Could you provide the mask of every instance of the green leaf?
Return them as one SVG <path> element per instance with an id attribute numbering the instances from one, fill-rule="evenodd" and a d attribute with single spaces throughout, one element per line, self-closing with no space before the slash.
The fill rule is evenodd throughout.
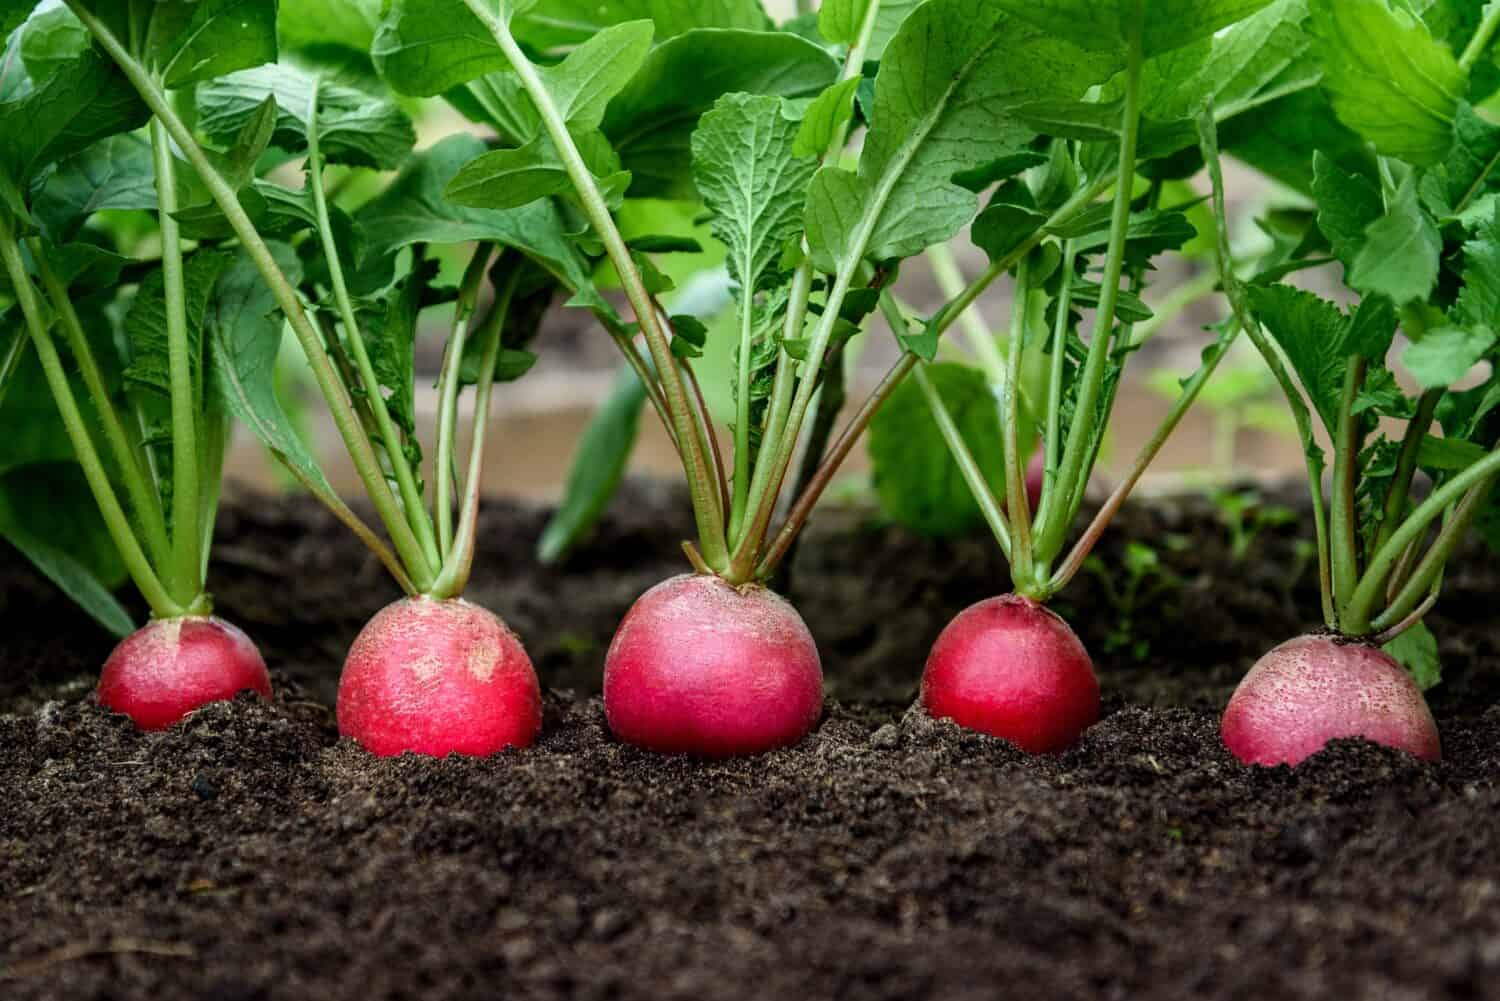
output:
<path id="1" fill-rule="evenodd" d="M 422 449 L 416 431 L 415 376 L 415 345 L 418 320 L 426 292 L 439 268 L 437 260 L 427 260 L 417 255 L 410 271 L 388 296 L 369 304 L 361 312 L 364 340 L 386 409 L 402 432 L 404 456 L 415 474 L 420 474 Z"/>
<path id="2" fill-rule="evenodd" d="M 792 150 L 794 155 L 801 157 L 823 156 L 836 134 L 853 119 L 855 94 L 862 78 L 852 77 L 830 87 L 811 102 L 804 115 Z"/>
<path id="3" fill-rule="evenodd" d="M 383 78 L 399 93 L 432 97 L 489 73 L 508 70 L 509 64 L 490 32 L 461 0 L 389 0 L 371 47 L 371 58 Z"/>
<path id="4" fill-rule="evenodd" d="M 539 201 L 520 208 L 500 210 L 465 207 L 452 201 L 443 194 L 463 164 L 485 152 L 482 141 L 468 134 L 456 134 L 413 156 L 388 188 L 360 210 L 355 220 L 368 258 L 382 260 L 404 247 L 419 243 L 450 244 L 488 240 L 532 255 L 577 288 L 590 287 L 587 266 L 565 234 L 570 230 L 553 201 Z"/>
<path id="5" fill-rule="evenodd" d="M 1476 238 L 1464 244 L 1463 288 L 1459 293 L 1453 311 L 1454 318 L 1463 325 L 1478 327 L 1495 323 L 1500 314 L 1500 220 L 1493 216 L 1476 233 Z"/>
<path id="6" fill-rule="evenodd" d="M 1364 176 L 1347 170 L 1319 151 L 1314 157 L 1312 190 L 1317 202 L 1317 220 L 1319 228 L 1328 239 L 1334 255 L 1350 269 L 1366 241 L 1366 234 L 1370 227 L 1384 215 L 1384 202 L 1377 183 Z"/>
<path id="7" fill-rule="evenodd" d="M 772 24 L 757 0 L 572 0 L 540 0 L 529 11 L 514 18 L 512 28 L 517 38 L 538 49 L 581 44 L 605 28 L 628 21 L 647 19 L 654 24 L 657 38 L 664 40 L 698 28 L 729 28 L 766 31 Z"/>
<path id="8" fill-rule="evenodd" d="M 561 63 L 538 70 L 547 89 L 571 130 L 588 131 L 599 127 L 612 100 L 623 91 L 639 71 L 651 49 L 654 26 L 648 19 L 620 24 L 603 30 L 575 49 Z"/>
<path id="9" fill-rule="evenodd" d="M 1307 15 L 1307 0 L 1277 0 L 1268 7 L 1199 44 L 1208 44 L 1208 54 L 1193 74 L 1183 81 L 1161 72 L 1162 64 L 1170 55 L 1159 56 L 1147 63 L 1147 67 L 1157 66 L 1156 92 L 1145 106 L 1147 116 L 1161 122 L 1192 118 L 1204 104 L 1211 104 L 1220 123 L 1279 98 L 1315 86 L 1321 71 L 1308 55 L 1309 40 L 1301 25 Z M 1178 52 L 1192 52 L 1192 46 Z"/>
<path id="10" fill-rule="evenodd" d="M 6 37 L 24 22 L 37 4 L 37 0 L 0 0 L 0 42 L 4 41 Z"/>
<path id="11" fill-rule="evenodd" d="M 1384 295 L 1398 306 L 1426 299 L 1436 286 L 1443 243 L 1440 230 L 1421 205 L 1413 176 L 1399 190 L 1384 216 L 1369 226 L 1366 231 L 1364 244 L 1354 259 L 1347 276 L 1349 285 L 1367 295 Z"/>
<path id="12" fill-rule="evenodd" d="M 561 504 L 546 526 L 538 542 L 538 559 L 545 564 L 555 563 L 584 538 L 597 523 L 615 492 L 627 466 L 638 436 L 641 414 L 646 402 L 646 390 L 633 370 L 625 366 L 616 377 L 609 394 L 594 414 L 578 442 L 570 468 Z"/>
<path id="13" fill-rule="evenodd" d="M 801 233 L 806 186 L 817 166 L 816 160 L 792 155 L 798 127 L 784 115 L 781 98 L 732 93 L 720 99 L 701 120 L 692 140 L 694 179 L 713 220 L 713 233 L 728 249 L 727 263 L 731 277 L 740 285 L 743 297 L 753 296 L 780 257 L 784 245 Z"/>
<path id="14" fill-rule="evenodd" d="M 446 195 L 460 205 L 513 210 L 542 198 L 571 191 L 571 181 L 549 137 L 538 135 L 522 147 L 488 152 L 463 165 L 446 190 Z"/>
<path id="15" fill-rule="evenodd" d="M 1459 105 L 1455 123 L 1455 142 L 1444 163 L 1429 172 L 1422 182 L 1423 197 L 1430 210 L 1444 221 L 1455 218 L 1471 226 L 1493 214 L 1493 207 L 1488 211 L 1476 210 L 1476 205 L 1483 201 L 1490 179 L 1500 165 L 1500 127 L 1479 116 L 1466 101 Z"/>
<path id="16" fill-rule="evenodd" d="M 150 112 L 111 61 L 91 48 L 77 59 L 57 67 L 52 75 L 21 95 L 0 105 L 0 120 L 6 124 L 0 131 L 0 178 L 8 178 L 19 192 L 26 190 L 40 169 L 83 149 L 99 139 L 136 129 L 148 120 Z"/>
<path id="17" fill-rule="evenodd" d="M 69 62 L 73 61 L 92 46 L 92 39 L 88 31 L 67 7 L 60 5 L 39 9 L 27 22 L 21 34 L 21 56 L 26 72 L 33 81 L 42 81 Z"/>
<path id="18" fill-rule="evenodd" d="M 938 427 L 918 384 L 909 378 L 896 390 L 877 412 L 870 425 L 868 448 L 873 467 L 874 485 L 884 512 L 901 524 L 921 534 L 936 537 L 954 537 L 967 534 L 983 524 L 982 514 Z M 982 373 L 955 363 L 929 364 L 927 372 L 991 488 L 998 495 L 1002 495 L 1004 458 L 998 400 Z"/>
<path id="19" fill-rule="evenodd" d="M 0 437 L 0 474 L 31 465 L 54 462 L 65 463 L 75 460 L 71 442 L 58 415 L 55 403 L 34 351 L 24 352 L 0 402 L 0 418 L 7 433 Z M 13 310 L 0 316 L 11 323 L 17 320 Z"/>
<path id="20" fill-rule="evenodd" d="M 1428 691 L 1442 681 L 1442 666 L 1435 637 L 1425 623 L 1418 623 L 1384 646 L 1383 650 L 1406 669 L 1420 690 Z"/>
<path id="21" fill-rule="evenodd" d="M 1325 95 L 1318 89 L 1301 89 L 1233 119 L 1224 129 L 1224 148 L 1246 163 L 1277 181 L 1303 193 L 1311 193 L 1314 181 L 1313 158 L 1317 150 L 1342 164 L 1367 160 L 1367 148 L 1362 139 L 1339 121 Z"/>
<path id="22" fill-rule="evenodd" d="M 1033 207 L 1029 189 L 1023 183 L 1016 182 L 1000 186 L 985 209 L 975 220 L 971 229 L 971 238 L 975 245 L 983 249 L 992 263 L 1002 260 L 1047 223 L 1048 215 Z"/>
<path id="23" fill-rule="evenodd" d="M 124 335 L 130 349 L 130 362 L 125 372 L 126 383 L 158 393 L 163 399 L 170 396 L 166 306 L 163 273 L 157 267 L 143 281 L 124 319 Z M 187 257 L 184 266 L 185 307 L 190 358 L 199 363 L 203 357 L 202 336 L 204 318 L 217 280 L 231 260 L 231 255 L 222 251 L 200 250 Z M 194 363 L 192 375 L 196 398 L 202 401 L 202 368 Z"/>
<path id="24" fill-rule="evenodd" d="M 1441 163 L 1453 145 L 1455 116 L 1466 91 L 1466 75 L 1449 47 L 1433 38 L 1426 25 L 1399 0 L 1393 6 L 1390 0 L 1312 0 L 1309 30 L 1314 39 L 1314 49 L 1324 70 L 1323 85 L 1340 120 L 1373 144 L 1379 153 L 1425 167 Z"/>
<path id="25" fill-rule="evenodd" d="M 155 210 L 157 205 L 152 151 L 148 140 L 138 132 L 107 138 L 64 160 L 45 180 L 33 203 L 33 214 L 49 239 L 59 243 L 71 240 L 90 215 L 101 210 Z"/>
<path id="26" fill-rule="evenodd" d="M 1455 438 L 1440 438 L 1425 434 L 1418 450 L 1418 465 L 1424 469 L 1442 472 L 1460 471 L 1484 459 L 1489 454 L 1489 450 L 1473 442 Z"/>
<path id="27" fill-rule="evenodd" d="M 1309 292 L 1278 284 L 1248 289 L 1256 316 L 1282 348 L 1308 397 L 1330 435 L 1336 434 L 1345 373 L 1351 353 L 1348 349 L 1349 320 L 1337 306 Z"/>
<path id="28" fill-rule="evenodd" d="M 343 46 L 363 54 L 368 53 L 380 22 L 383 0 L 291 0 L 281 4 L 278 22 L 280 39 L 285 48 L 296 49 L 328 45 Z"/>
<path id="29" fill-rule="evenodd" d="M 0 478 L 0 538 L 11 544 L 63 593 L 114 636 L 125 636 L 134 629 L 130 616 L 110 592 L 124 582 L 126 573 L 81 471 L 73 464 L 31 466 Z"/>
<path id="30" fill-rule="evenodd" d="M 1272 0 L 997 0 L 998 4 L 1009 12 L 1077 45 L 1093 50 L 1123 52 L 1138 32 L 1144 53 L 1149 56 L 1179 48 L 1205 38 L 1267 6 Z"/>
<path id="31" fill-rule="evenodd" d="M 211 367 L 210 388 L 224 408 L 253 433 L 265 448 L 290 469 L 300 482 L 321 498 L 334 497 L 335 493 L 279 402 L 275 387 L 276 364 L 283 338 L 284 319 L 253 261 L 241 250 L 220 276 L 203 323 Z M 269 246 L 279 266 L 293 283 L 300 280 L 300 265 L 294 251 L 285 244 L 273 243 Z"/>
<path id="32" fill-rule="evenodd" d="M 818 28 L 822 36 L 830 42 L 851 47 L 860 35 L 872 0 L 824 0 L 818 14 Z M 875 23 L 865 54 L 866 61 L 879 61 L 887 45 L 907 18 L 924 0 L 880 0 Z"/>
<path id="33" fill-rule="evenodd" d="M 1403 355 L 1403 363 L 1423 389 L 1445 388 L 1458 382 L 1480 362 L 1497 341 L 1496 333 L 1487 327 L 1467 328 L 1448 326 L 1428 331 L 1418 340 L 1409 345 Z"/>
<path id="34" fill-rule="evenodd" d="M 836 77 L 838 65 L 824 49 L 799 37 L 782 33 L 701 28 L 669 39 L 653 49 L 639 72 L 609 106 L 601 127 L 633 178 L 630 191 L 632 197 L 694 198 L 690 144 L 699 119 L 723 94 L 739 92 L 794 98 L 812 97 L 822 92 Z"/>
<path id="35" fill-rule="evenodd" d="M 930 0 L 912 14 L 888 47 L 877 78 L 870 127 L 856 174 L 831 165 L 817 172 L 808 191 L 807 234 L 815 266 L 830 273 L 851 260 L 904 258 L 950 238 L 975 216 L 977 196 L 952 181 L 955 175 L 1023 151 L 1036 134 L 1008 112 L 1024 104 L 1051 97 L 1076 98 L 1110 72 L 1107 62 L 1006 18 L 992 0 Z"/>
<path id="36" fill-rule="evenodd" d="M 318 83 L 318 122 L 320 149 L 327 162 L 390 169 L 398 167 L 412 150 L 416 137 L 410 120 L 393 99 L 364 84 L 375 82 L 330 76 L 320 67 L 285 62 L 239 72 L 213 81 L 197 89 L 198 126 L 211 139 L 223 145 L 232 140 L 257 115 L 267 98 L 274 98 L 277 114 L 272 143 L 293 153 L 305 150 L 313 84 Z"/>
<path id="37" fill-rule="evenodd" d="M 175 89 L 273 61 L 277 58 L 276 0 L 158 0 L 153 6 L 150 25 L 146 33 L 145 57 L 147 62 L 155 64 L 167 87 Z"/>
<path id="38" fill-rule="evenodd" d="M 1167 251 L 1179 249 L 1197 237 L 1197 231 L 1184 212 L 1156 210 L 1132 214 L 1129 220 L 1126 241 L 1127 265 L 1142 266 L 1148 264 L 1151 258 Z M 1097 219 L 1098 226 L 1085 212 L 1071 225 L 1055 228 L 1054 234 L 1061 239 L 1075 239 L 1078 252 L 1082 254 L 1098 253 L 1108 246 L 1110 235 L 1107 220 Z"/>

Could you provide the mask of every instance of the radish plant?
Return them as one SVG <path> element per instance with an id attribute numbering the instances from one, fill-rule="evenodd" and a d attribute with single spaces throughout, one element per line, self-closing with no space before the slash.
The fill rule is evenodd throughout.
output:
<path id="1" fill-rule="evenodd" d="M 1496 440 L 1495 305 L 1500 302 L 1499 128 L 1477 109 L 1500 92 L 1500 73 L 1491 50 L 1500 21 L 1500 5 L 1410 5 L 1389 0 L 1308 0 L 1305 33 L 1322 81 L 1317 104 L 1277 112 L 1317 122 L 1317 149 L 1259 149 L 1284 163 L 1284 174 L 1307 177 L 1317 214 L 1288 263 L 1332 253 L 1356 304 L 1347 308 L 1272 278 L 1243 281 L 1226 267 L 1222 277 L 1237 315 L 1285 393 L 1303 439 L 1316 528 L 1325 632 L 1292 640 L 1270 652 L 1251 669 L 1225 710 L 1222 731 L 1228 747 L 1245 762 L 1296 764 L 1337 737 L 1362 737 L 1432 759 L 1440 755 L 1440 738 L 1417 684 L 1435 682 L 1436 644 L 1421 622 L 1440 596 L 1446 565 L 1472 525 L 1493 511 L 1492 488 L 1500 469 Z M 1400 386 L 1387 363 L 1398 328 L 1409 343 L 1399 355 L 1416 391 Z M 1203 143 L 1213 172 L 1218 173 L 1215 132 L 1206 126 Z M 1475 387 L 1469 373 L 1488 361 L 1491 375 Z M 1315 434 L 1315 421 L 1332 445 L 1331 465 Z M 1390 54 L 1377 70 L 1366 62 L 1371 50 Z"/>
<path id="2" fill-rule="evenodd" d="M 1013 313 L 1007 336 L 1001 394 L 1002 483 L 994 488 L 952 411 L 936 372 L 918 366 L 914 378 L 1010 566 L 1014 594 L 979 603 L 960 614 L 936 641 L 923 674 L 922 699 L 929 712 L 1042 753 L 1067 748 L 1098 715 L 1099 689 L 1091 661 L 1070 627 L 1044 606 L 1084 568 L 1096 543 L 1159 450 L 1199 395 L 1240 330 L 1235 322 L 1223 325 L 1196 372 L 1182 383 L 1168 415 L 1087 527 L 1069 541 L 1111 415 L 1124 364 L 1159 325 L 1142 299 L 1156 255 L 1183 248 L 1198 234 L 1190 218 L 1196 199 L 1170 200 L 1199 168 L 1195 121 L 1206 107 L 1211 120 L 1231 122 L 1316 81 L 1305 65 L 1298 1 L 1178 3 L 1167 0 L 999 4 L 1017 20 L 1084 49 L 1105 71 L 1081 99 L 1034 102 L 1015 113 L 1039 135 L 1028 170 L 1002 183 L 971 231 L 992 262 L 984 278 L 1014 274 Z M 1033 421 L 1041 440 L 1040 493 L 1027 491 L 1026 432 Z M 1167 313 L 1203 293 L 1207 280 L 1196 279 L 1163 302 Z"/>
<path id="3" fill-rule="evenodd" d="M 151 611 L 151 622 L 122 641 L 105 663 L 98 689 L 99 701 L 151 730 L 166 727 L 194 709 L 246 689 L 270 695 L 270 677 L 253 643 L 235 626 L 213 616 L 205 577 L 229 421 L 204 369 L 204 341 L 241 321 L 226 309 L 226 297 L 241 291 L 232 275 L 235 254 L 189 243 L 169 139 L 156 125 L 138 134 L 150 113 L 64 9 L 48 5 L 29 18 L 30 3 L 3 7 L 7 36 L 0 87 L 0 256 L 4 294 L 13 299 L 30 353 L 17 335 L 7 354 L 6 377 L 31 383 L 6 387 L 9 393 L 50 398 L 51 412 L 40 414 L 20 436 L 20 450 L 47 440 L 64 443 L 97 507 L 115 553 Z M 113 629 L 130 623 L 88 564 L 40 535 L 47 516 L 5 534 Z M 132 261 L 90 239 L 82 229 L 97 209 L 146 209 L 157 213 L 160 258 Z M 141 44 L 177 84 L 190 85 L 233 66 L 245 51 L 223 53 L 221 61 L 170 61 L 189 31 L 188 18 L 165 15 L 140 23 Z M 6 492 L 11 501 L 45 487 L 46 479 L 33 470 Z"/>
<path id="4" fill-rule="evenodd" d="M 821 670 L 815 647 L 795 611 L 763 586 L 788 552 L 827 483 L 881 403 L 921 361 L 932 359 L 941 334 L 995 278 L 1020 265 L 1042 283 L 1061 272 L 1060 261 L 1031 266 L 1049 232 L 1071 227 L 1089 250 L 1101 225 L 1093 203 L 1114 185 L 1116 172 L 1097 157 L 1078 164 L 1068 149 L 1048 150 L 1041 121 L 1054 109 L 1085 108 L 1079 128 L 1097 134 L 1097 112 L 1081 99 L 1119 73 L 1122 61 L 997 0 L 931 0 L 922 4 L 841 0 L 823 4 L 817 24 L 822 44 L 771 27 L 754 2 L 734 3 L 650 21 L 624 21 L 626 4 L 599 6 L 600 21 L 559 58 L 558 41 L 530 35 L 550 5 L 508 0 L 404 0 L 391 5 L 375 43 L 377 61 L 397 90 L 448 95 L 460 109 L 498 130 L 500 146 L 464 167 L 448 190 L 454 201 L 493 209 L 559 195 L 587 227 L 580 245 L 602 254 L 621 282 L 634 321 L 622 324 L 594 303 L 672 435 L 691 488 L 698 538 L 684 547 L 695 573 L 668 581 L 644 595 L 623 622 L 606 662 L 606 710 L 617 735 L 651 749 L 709 754 L 751 753 L 798 740 L 819 716 Z M 696 318 L 669 316 L 659 304 L 661 281 L 648 252 L 625 240 L 615 214 L 628 200 L 663 196 L 700 198 L 725 249 L 737 291 L 732 449 L 720 449 L 693 364 L 704 325 Z M 979 214 L 980 194 L 1032 167 L 1055 174 L 1046 196 L 995 222 L 995 263 L 935 317 L 920 322 L 888 294 L 901 262 L 954 237 Z M 817 419 L 819 391 L 837 391 L 841 346 L 877 312 L 893 325 L 903 357 L 833 440 L 797 492 L 791 467 Z M 1215 4 L 1212 17 L 1187 16 L 1205 36 L 1256 4 Z M 1077 275 L 1076 301 L 1100 295 L 1099 286 Z M 745 14 L 742 23 L 721 23 L 729 8 Z M 847 147 L 864 127 L 858 155 Z"/>
<path id="5" fill-rule="evenodd" d="M 531 743 L 541 726 L 540 692 L 534 670 L 518 639 L 496 616 L 461 600 L 474 559 L 486 423 L 493 386 L 523 374 L 535 359 L 525 348 L 560 280 L 578 292 L 589 284 L 583 256 L 564 238 L 570 224 L 550 199 L 512 211 L 462 209 L 441 197 L 457 168 L 481 150 L 479 141 L 460 135 L 413 154 L 414 129 L 399 105 L 382 88 L 365 51 L 325 45 L 279 51 L 275 2 L 95 4 L 68 0 L 69 19 L 101 65 L 116 67 L 153 140 L 151 173 L 176 200 L 161 211 L 162 224 L 196 240 L 195 258 L 209 251 L 227 257 L 219 287 L 224 322 L 188 344 L 212 370 L 215 396 L 280 458 L 289 471 L 369 546 L 408 595 L 376 616 L 352 646 L 340 685 L 340 730 L 375 753 L 482 754 Z M 284 324 L 292 329 L 384 531 L 385 538 L 338 498 L 278 406 L 270 379 Z M 417 429 L 413 353 L 420 315 L 437 304 L 452 305 L 448 339 L 438 387 L 430 485 L 424 482 L 423 437 Z M 398 171 L 388 186 L 354 210 L 340 204 L 337 193 L 367 169 Z M 439 248 L 473 243 L 455 289 L 438 284 Z M 458 449 L 460 393 L 474 388 L 474 417 L 467 453 Z M 264 172 L 285 162 L 302 163 L 303 187 L 288 188 Z"/>

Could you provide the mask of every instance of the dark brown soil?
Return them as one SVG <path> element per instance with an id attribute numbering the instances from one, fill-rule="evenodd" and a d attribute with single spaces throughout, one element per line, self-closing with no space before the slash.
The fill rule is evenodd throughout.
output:
<path id="1" fill-rule="evenodd" d="M 679 495 L 638 483 L 622 496 L 596 539 L 565 568 L 538 570 L 528 551 L 544 515 L 502 502 L 492 505 L 472 597 L 499 611 L 525 638 L 550 693 L 548 723 L 538 747 L 485 760 L 375 760 L 336 737 L 330 706 L 342 653 L 365 618 L 395 594 L 378 569 L 332 521 L 304 503 L 243 496 L 226 509 L 213 577 L 222 614 L 248 629 L 273 665 L 279 696 L 212 706 L 166 734 L 143 735 L 88 701 L 92 675 L 110 645 L 8 554 L 0 554 L 0 998 L 93 999 L 666 998 L 671 999 L 1201 997 L 1280 999 L 1500 997 L 1500 662 L 1492 616 L 1500 572 L 1476 552 L 1455 568 L 1438 618 L 1448 680 L 1433 693 L 1447 758 L 1435 766 L 1355 742 L 1336 745 L 1296 771 L 1241 768 L 1219 746 L 1214 712 L 1253 657 L 1309 625 L 1317 607 L 1292 529 L 1263 533 L 1239 562 L 1205 501 L 1162 501 L 1128 510 L 1102 559 L 1118 571 L 1127 541 L 1151 545 L 1172 582 L 1151 608 L 1129 614 L 1089 575 L 1061 603 L 1099 661 L 1107 716 L 1067 755 L 1039 759 L 908 711 L 926 649 L 947 619 L 970 601 L 1004 589 L 1003 567 L 985 542 L 923 542 L 860 513 L 829 512 L 802 549 L 789 590 L 821 644 L 832 698 L 820 729 L 799 747 L 751 761 L 708 763 L 653 757 L 613 743 L 594 695 L 606 643 L 621 614 L 644 587 L 681 569 L 674 531 L 688 523 Z"/>

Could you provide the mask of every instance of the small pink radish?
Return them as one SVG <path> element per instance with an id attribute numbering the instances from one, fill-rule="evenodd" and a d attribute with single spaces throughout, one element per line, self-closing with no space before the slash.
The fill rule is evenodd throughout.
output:
<path id="1" fill-rule="evenodd" d="M 1422 759 L 1437 760 L 1441 755 L 1440 739 L 1433 717 L 1419 689 L 1398 662 L 1376 647 L 1331 636 L 1304 636 L 1288 641 L 1268 653 L 1252 667 L 1233 695 L 1222 718 L 1221 733 L 1225 745 L 1242 763 L 1263 765 L 1298 764 L 1334 739 L 1357 737 L 1412 753 Z"/>
<path id="2" fill-rule="evenodd" d="M 1008 740 L 1029 753 L 1056 753 L 1072 745 L 1086 728 L 1098 719 L 1100 704 L 1099 685 L 1088 653 L 1068 625 L 1045 607 L 1016 594 L 981 601 L 958 615 L 941 634 L 928 657 L 921 688 L 922 701 L 932 717 L 953 719 L 959 725 Z"/>
<path id="3" fill-rule="evenodd" d="M 267 669 L 256 647 L 240 629 L 216 617 L 189 616 L 153 620 L 118 644 L 105 663 L 97 689 L 98 702 L 111 710 L 127 715 L 144 730 L 163 730 L 208 703 L 233 699 L 239 691 L 250 690 L 270 698 L 271 686 Z"/>
<path id="4" fill-rule="evenodd" d="M 655 751 L 714 757 L 754 754 L 796 743 L 812 730 L 822 710 L 822 671 L 815 642 L 796 610 L 777 594 L 756 584 L 737 588 L 712 575 L 680 575 L 647 590 L 626 615 L 610 647 L 605 663 L 604 694 L 607 721 L 619 740 Z"/>
<path id="5" fill-rule="evenodd" d="M 399 600 L 380 611 L 359 634 L 349 652 L 341 679 L 337 704 L 338 730 L 378 756 L 392 756 L 407 752 L 435 756 L 458 754 L 486 756 L 505 748 L 530 746 L 541 729 L 542 715 L 540 687 L 531 662 L 519 640 L 495 614 L 461 599 L 439 600 L 417 597 Z"/>

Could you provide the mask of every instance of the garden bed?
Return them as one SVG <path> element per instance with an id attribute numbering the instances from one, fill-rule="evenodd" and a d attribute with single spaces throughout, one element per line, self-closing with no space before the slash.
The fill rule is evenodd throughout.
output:
<path id="1" fill-rule="evenodd" d="M 640 482 L 624 491 L 593 542 L 563 569 L 538 569 L 529 553 L 545 512 L 502 502 L 487 509 L 471 598 L 500 612 L 525 639 L 549 692 L 546 730 L 536 748 L 483 760 L 376 760 L 337 738 L 331 708 L 339 661 L 356 631 L 394 593 L 379 565 L 317 507 L 242 494 L 225 509 L 210 579 L 222 612 L 258 640 L 279 686 L 276 701 L 213 705 L 164 735 L 144 735 L 89 702 L 92 680 L 111 643 L 8 554 L 0 565 L 0 987 L 4 998 L 680 998 L 1441 997 L 1500 996 L 1500 788 L 1500 631 L 1492 613 L 1500 572 L 1477 552 L 1456 560 L 1434 625 L 1449 673 L 1432 695 L 1447 758 L 1435 766 L 1356 742 L 1338 743 L 1295 772 L 1242 768 L 1218 744 L 1216 711 L 1256 655 L 1307 627 L 1296 611 L 1318 607 L 1315 587 L 1291 530 L 1262 533 L 1239 562 L 1206 500 L 1160 499 L 1128 508 L 1101 555 L 1116 563 L 1127 540 L 1149 543 L 1174 577 L 1152 616 L 1123 617 L 1089 574 L 1058 603 L 1095 655 L 1106 695 L 1104 718 L 1071 753 L 1040 759 L 909 711 L 927 645 L 956 610 L 1003 587 L 1004 570 L 992 542 L 922 542 L 861 512 L 828 511 L 796 559 L 790 592 L 820 643 L 831 697 L 821 727 L 799 747 L 753 760 L 713 763 L 657 758 L 614 743 L 595 694 L 605 646 L 624 609 L 650 584 L 681 569 L 678 533 L 691 523 L 683 496 Z"/>

